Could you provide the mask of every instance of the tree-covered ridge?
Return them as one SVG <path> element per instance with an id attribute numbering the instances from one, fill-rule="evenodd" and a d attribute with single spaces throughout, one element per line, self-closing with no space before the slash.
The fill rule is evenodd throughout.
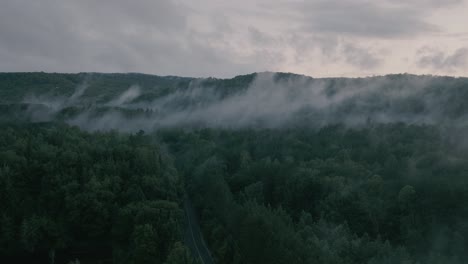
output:
<path id="1" fill-rule="evenodd" d="M 57 258 L 57 263 L 65 263 L 76 258 L 82 260 L 100 260 L 115 263 L 162 263 L 167 259 L 169 264 L 178 262 L 170 262 L 186 251 L 180 244 L 183 212 L 181 206 L 183 190 L 183 180 L 173 166 L 170 156 L 150 137 L 142 134 L 126 135 L 115 133 L 99 133 L 91 134 L 63 125 L 31 125 L 27 126 L 1 126 L 0 131 L 0 242 L 1 259 L 13 262 L 30 261 L 34 258 L 43 263 L 48 254 L 51 259 Z"/>
<path id="2" fill-rule="evenodd" d="M 468 204 L 468 162 L 465 150 L 459 148 L 458 139 L 441 135 L 441 130 L 432 126 L 410 126 L 403 124 L 375 125 L 360 129 L 349 129 L 343 126 L 332 126 L 317 130 L 206 130 L 187 132 L 168 131 L 160 133 L 177 157 L 177 165 L 187 179 L 190 192 L 199 209 L 206 237 L 219 263 L 466 263 Z"/>
<path id="3" fill-rule="evenodd" d="M 378 123 L 400 122 L 418 124 L 465 125 L 468 118 L 468 108 L 465 103 L 468 99 L 468 78 L 421 76 L 404 74 L 362 78 L 315 78 L 285 73 L 261 73 L 239 76 L 229 79 L 166 77 L 138 74 L 106 74 L 92 73 L 70 74 L 22 73 L 2 73 L 0 77 L 1 120 L 11 119 L 36 122 L 59 120 L 89 130 L 107 130 L 114 129 L 136 132 L 142 129 L 146 131 L 170 127 L 258 128 L 317 127 L 343 123 L 350 126 L 364 125 L 370 121 Z"/>
<path id="4" fill-rule="evenodd" d="M 75 74 L 67 73 L 54 73 L 32 72 L 30 73 L 0 73 L 0 103 L 18 103 L 23 101 L 26 96 L 33 95 L 64 96 L 63 97 L 71 96 L 78 86 L 86 86 L 87 88 L 82 97 L 93 102 L 105 102 L 122 93 L 133 85 L 141 87 L 144 94 L 139 100 L 151 100 L 179 89 L 187 89 L 192 81 L 205 86 L 228 87 L 246 87 L 256 74 L 235 77 L 232 79 L 196 78 L 169 76 L 162 76 L 134 73 L 79 73 Z"/>

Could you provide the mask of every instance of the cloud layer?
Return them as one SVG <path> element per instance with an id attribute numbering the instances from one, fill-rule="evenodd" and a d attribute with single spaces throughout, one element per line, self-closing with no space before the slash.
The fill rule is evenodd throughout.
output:
<path id="1" fill-rule="evenodd" d="M 263 0 L 250 1 L 244 0 L 233 2 L 209 0 L 194 1 L 182 0 L 165 0 L 107 1 L 75 0 L 65 1 L 47 0 L 34 2 L 23 0 L 5 0 L 0 3 L 0 71 L 46 71 L 69 72 L 91 71 L 108 72 L 141 72 L 165 75 L 204 76 L 227 77 L 257 71 L 289 71 L 315 76 L 350 76 L 402 72 L 460 75 L 466 75 L 467 69 L 466 57 L 461 53 L 468 48 L 468 42 L 462 24 L 467 24 L 468 4 L 466 0 L 437 1 L 433 0 L 386 0 L 382 1 L 356 0 L 267 1 Z M 423 54 L 421 49 L 432 50 Z"/>

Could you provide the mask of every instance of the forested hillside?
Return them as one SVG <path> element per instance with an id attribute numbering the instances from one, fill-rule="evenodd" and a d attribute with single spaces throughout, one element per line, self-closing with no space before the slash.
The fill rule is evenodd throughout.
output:
<path id="1" fill-rule="evenodd" d="M 163 263 L 172 254 L 183 254 L 186 250 L 181 245 L 182 206 L 183 180 L 173 166 L 171 159 L 152 138 L 141 134 L 129 135 L 114 133 L 89 134 L 65 125 L 30 125 L 26 127 L 14 126 L 2 126 L 0 130 L 0 218 L 0 253 L 5 263 L 47 263 L 48 258 L 60 263 L 76 259 L 83 261 L 103 261 L 107 263 Z"/>
<path id="2" fill-rule="evenodd" d="M 468 99 L 468 78 L 420 76 L 404 74 L 362 78 L 339 78 L 317 79 L 300 75 L 267 72 L 240 76 L 230 79 L 201 79 L 174 77 L 163 77 L 139 74 L 110 74 L 88 73 L 75 74 L 7 73 L 0 74 L 0 120 L 29 121 L 36 122 L 58 120 L 89 130 L 106 130 L 115 129 L 126 132 L 149 131 L 156 129 L 172 127 L 221 128 L 267 128 L 304 127 L 315 128 L 333 124 L 344 124 L 355 127 L 369 122 L 388 123 L 401 122 L 413 124 L 455 125 L 466 125 L 468 110 L 465 103 Z"/>
<path id="3" fill-rule="evenodd" d="M 468 161 L 465 150 L 458 151 L 458 142 L 444 138 L 435 127 L 398 124 L 374 125 L 359 129 L 348 129 L 343 126 L 328 126 L 316 131 L 306 130 L 263 130 L 259 131 L 205 130 L 186 132 L 167 131 L 160 134 L 177 158 L 177 167 L 186 176 L 189 190 L 200 211 L 201 223 L 213 252 L 220 263 L 466 263 L 468 205 Z"/>
<path id="4" fill-rule="evenodd" d="M 227 79 L 204 79 L 136 74 L 99 74 L 0 73 L 0 258 L 0 262 L 19 262 L 66 263 L 77 260 L 84 263 L 203 263 L 197 248 L 185 239 L 187 230 L 183 200 L 193 204 L 207 246 L 215 263 L 328 263 L 404 263 L 408 264 L 467 263 L 468 239 L 468 105 L 468 78 L 395 75 L 364 78 L 338 78 L 320 79 L 285 73 L 258 73 Z"/>

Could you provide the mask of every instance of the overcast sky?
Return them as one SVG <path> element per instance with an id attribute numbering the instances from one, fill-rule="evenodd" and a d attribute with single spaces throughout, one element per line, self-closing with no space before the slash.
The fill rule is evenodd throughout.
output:
<path id="1" fill-rule="evenodd" d="M 236 75 L 262 71 L 279 71 L 300 73 L 316 77 L 331 76 L 363 76 L 392 73 L 404 73 L 468 76 L 468 0 L 245 0 L 227 1 L 214 0 L 52 0 L 0 0 L 0 71 L 96 72 L 140 72 L 161 75 L 175 75 L 201 77 L 231 77 Z"/>

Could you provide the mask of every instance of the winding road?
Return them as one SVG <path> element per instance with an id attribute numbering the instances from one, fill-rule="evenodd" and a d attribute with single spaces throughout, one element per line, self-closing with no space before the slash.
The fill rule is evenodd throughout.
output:
<path id="1" fill-rule="evenodd" d="M 184 237 L 186 245 L 189 247 L 194 257 L 199 259 L 202 264 L 215 264 L 214 260 L 211 255 L 211 254 L 204 241 L 197 219 L 196 214 L 190 199 L 187 196 L 184 201 L 185 221 L 185 232 Z"/>

